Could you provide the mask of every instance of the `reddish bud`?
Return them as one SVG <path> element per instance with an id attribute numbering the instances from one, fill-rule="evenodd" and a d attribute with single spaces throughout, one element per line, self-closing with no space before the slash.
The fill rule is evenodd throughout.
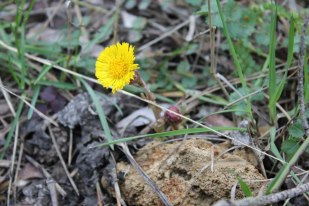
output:
<path id="1" fill-rule="evenodd" d="M 180 123 L 182 120 L 182 118 L 181 117 L 176 115 L 175 113 L 181 114 L 178 108 L 179 107 L 174 106 L 170 106 L 168 109 L 176 113 L 169 112 L 171 111 L 166 111 L 164 115 L 165 121 L 170 124 L 172 125 L 176 125 Z"/>

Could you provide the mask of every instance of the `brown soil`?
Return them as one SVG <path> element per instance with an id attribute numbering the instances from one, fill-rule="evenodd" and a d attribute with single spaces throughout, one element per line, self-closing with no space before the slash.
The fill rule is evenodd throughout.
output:
<path id="1" fill-rule="evenodd" d="M 164 144 L 159 142 L 152 142 L 147 145 L 137 153 L 135 157 L 137 161 L 149 176 L 168 197 L 173 205 L 210 205 L 216 201 L 223 198 L 230 198 L 231 194 L 231 190 L 237 182 L 237 176 L 241 177 L 256 195 L 259 188 L 261 188 L 262 181 L 251 181 L 254 180 L 263 180 L 264 178 L 250 161 L 253 156 L 251 152 L 241 149 L 232 153 L 224 153 L 231 145 L 227 142 L 219 144 L 213 144 L 209 141 L 198 139 L 192 139 L 186 140 L 181 143 L 177 142 Z M 126 202 L 130 205 L 162 205 L 159 199 L 156 195 L 131 166 L 124 162 L 117 163 L 118 172 L 125 173 L 124 181 L 120 183 L 121 191 Z M 238 185 L 236 189 L 235 197 L 239 198 L 244 196 L 242 191 Z M 207 164 L 208 166 L 204 171 L 200 172 Z M 213 158 L 213 169 L 211 169 L 211 164 Z"/>

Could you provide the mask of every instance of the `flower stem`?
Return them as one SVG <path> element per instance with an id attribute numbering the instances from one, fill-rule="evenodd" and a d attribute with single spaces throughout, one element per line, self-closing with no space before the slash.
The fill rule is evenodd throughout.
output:
<path id="1" fill-rule="evenodd" d="M 144 98 L 155 103 L 156 103 L 155 99 L 156 99 L 155 95 L 151 92 L 148 86 L 142 78 L 139 72 L 137 71 L 135 71 L 135 76 L 134 83 L 136 83 L 140 86 L 145 90 L 145 94 Z M 149 105 L 149 106 L 152 110 L 155 116 L 156 120 L 157 121 L 155 127 L 154 125 L 154 129 L 158 132 L 162 131 L 163 125 L 162 119 L 160 113 L 161 113 L 161 109 L 152 105 Z"/>

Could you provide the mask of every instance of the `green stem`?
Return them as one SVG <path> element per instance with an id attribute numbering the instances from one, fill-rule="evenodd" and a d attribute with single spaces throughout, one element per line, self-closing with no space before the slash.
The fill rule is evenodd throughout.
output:
<path id="1" fill-rule="evenodd" d="M 286 179 L 286 177 L 289 173 L 291 169 L 291 168 L 298 160 L 300 156 L 304 153 L 306 149 L 309 145 L 309 138 L 307 137 L 306 139 L 295 153 L 289 162 L 282 168 L 277 176 L 273 181 L 273 185 L 272 183 L 267 189 L 267 192 L 265 193 L 269 194 L 278 189 Z"/>
<path id="2" fill-rule="evenodd" d="M 233 43 L 229 34 L 226 23 L 224 18 L 222 9 L 219 0 L 216 0 L 217 5 L 219 13 L 223 26 L 223 30 L 228 42 L 229 46 L 230 52 L 233 58 L 235 66 L 236 67 L 239 78 L 246 95 L 248 94 L 248 89 L 245 78 L 243 74 L 241 66 L 239 62 L 238 57 L 234 48 Z M 250 119 L 253 119 L 252 112 L 252 108 L 250 100 L 247 97 L 246 101 L 247 107 L 246 106 L 247 115 L 248 113 Z"/>

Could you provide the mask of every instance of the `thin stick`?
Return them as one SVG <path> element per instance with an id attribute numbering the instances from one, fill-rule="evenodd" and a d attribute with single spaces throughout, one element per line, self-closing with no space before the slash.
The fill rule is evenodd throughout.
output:
<path id="1" fill-rule="evenodd" d="M 126 143 L 121 143 L 118 145 L 122 147 L 122 150 L 129 161 L 136 170 L 144 180 L 159 197 L 164 205 L 167 206 L 172 206 L 172 205 L 169 200 L 166 196 L 158 187 L 149 177 L 143 170 L 133 157 L 130 152 Z"/>
<path id="2" fill-rule="evenodd" d="M 144 87 L 146 98 L 146 99 L 153 102 L 154 103 L 156 103 L 155 98 L 156 100 L 155 96 L 150 90 L 148 86 L 143 79 L 138 71 L 134 74 L 136 74 L 136 78 L 139 84 L 143 89 Z M 154 105 L 149 105 L 151 109 L 152 109 L 154 114 L 157 121 L 160 119 L 160 115 L 161 111 L 159 108 L 152 106 Z"/>
<path id="3" fill-rule="evenodd" d="M 60 8 L 63 4 L 63 1 L 65 0 L 60 0 L 55 9 L 54 9 L 52 14 L 50 15 L 48 15 L 48 19 L 47 20 L 43 25 L 42 30 L 46 28 L 47 28 L 48 24 L 52 21 L 53 18 L 56 14 Z"/>
<path id="4" fill-rule="evenodd" d="M 215 74 L 213 74 L 215 78 L 220 79 L 229 87 L 236 93 L 241 97 L 243 97 L 243 96 L 230 82 L 223 76 L 219 73 Z"/>
<path id="5" fill-rule="evenodd" d="M 112 161 L 111 162 L 113 166 L 110 174 L 111 175 L 114 187 L 115 193 L 116 198 L 117 206 L 122 206 L 120 205 L 126 206 L 126 204 L 122 198 L 120 188 L 119 186 L 117 174 L 116 161 L 114 156 L 113 153 L 110 153 L 111 159 Z"/>
<path id="6" fill-rule="evenodd" d="M 56 183 L 53 179 L 49 179 L 46 181 L 49 191 L 50 191 L 51 201 L 52 199 L 52 204 L 53 206 L 57 206 L 59 205 L 58 203 L 58 199 L 56 187 Z"/>
<path id="7" fill-rule="evenodd" d="M 96 187 L 98 202 L 98 206 L 103 206 L 103 197 L 102 192 L 100 187 L 100 183 L 98 182 L 96 183 Z"/>
<path id="8" fill-rule="evenodd" d="M 27 155 L 25 155 L 25 158 L 34 166 L 38 168 L 40 168 L 44 175 L 47 179 L 47 181 L 53 179 L 52 176 L 48 173 L 46 169 L 37 162 L 34 159 Z M 64 197 L 68 195 L 67 194 L 61 186 L 57 183 L 56 184 L 56 188 L 59 193 Z"/>
<path id="9" fill-rule="evenodd" d="M 73 133 L 71 128 L 70 127 L 69 134 L 69 146 L 68 159 L 68 163 L 69 167 L 71 165 L 72 157 L 73 143 Z"/>
<path id="10" fill-rule="evenodd" d="M 19 122 L 17 121 L 15 130 L 15 134 L 14 147 L 13 154 L 10 167 L 10 179 L 8 188 L 7 201 L 7 205 L 9 206 L 10 204 L 10 197 L 12 182 L 12 176 L 14 169 L 15 154 L 16 149 L 15 147 L 17 143 L 16 138 L 18 138 L 18 134 Z M 11 103 L 9 95 L 8 95 L 6 90 L 1 87 L 2 92 L 9 107 L 14 117 L 16 114 L 16 112 L 14 108 Z M 2 85 L 2 81 L 0 77 L 0 85 Z"/>
<path id="11" fill-rule="evenodd" d="M 17 146 L 19 131 L 19 121 L 16 122 L 16 123 L 14 139 L 13 153 L 11 161 L 10 173 L 10 177 L 8 189 L 7 200 L 7 204 L 8 206 L 11 205 L 10 202 L 10 197 L 12 186 L 13 178 L 13 174 L 15 163 L 14 165 L 16 154 Z M 14 188 L 16 185 L 17 184 L 14 184 Z M 14 189 L 15 191 L 15 188 Z"/>
<path id="12" fill-rule="evenodd" d="M 210 71 L 212 75 L 216 80 L 220 86 L 222 90 L 226 97 L 229 97 L 229 95 L 227 91 L 221 82 L 216 74 L 216 70 L 217 70 L 216 64 L 215 47 L 215 39 L 214 32 L 216 28 L 215 25 L 213 28 L 212 23 L 212 19 L 210 14 L 208 20 L 208 21 L 210 29 L 210 47 L 211 51 L 210 60 Z M 211 14 L 211 7 L 210 0 L 208 0 L 208 13 Z"/>
<path id="13" fill-rule="evenodd" d="M 56 141 L 55 137 L 53 133 L 53 131 L 52 131 L 50 126 L 48 126 L 48 130 L 52 140 L 54 146 L 58 156 L 60 160 L 64 170 L 69 180 L 77 195 L 79 196 L 79 192 L 77 187 L 75 183 L 70 175 L 70 174 L 65 163 L 63 158 Z"/>
<path id="14" fill-rule="evenodd" d="M 212 22 L 211 7 L 210 0 L 208 0 L 208 14 L 211 14 L 209 15 L 208 16 L 208 20 L 210 31 L 210 41 L 211 53 L 210 57 L 211 62 L 210 66 L 212 75 L 216 78 L 215 74 L 216 74 L 215 57 L 215 46 L 214 41 L 215 43 L 214 32 L 214 28 L 212 26 Z"/>
<path id="15" fill-rule="evenodd" d="M 140 47 L 138 50 L 140 52 L 156 43 L 169 36 L 181 28 L 185 26 L 190 23 L 190 20 L 189 19 L 181 23 L 169 31 L 160 36 L 153 40 Z"/>
<path id="16" fill-rule="evenodd" d="M 186 37 L 185 36 L 185 40 L 189 42 L 193 40 L 193 36 L 195 31 L 196 23 L 196 17 L 192 15 L 189 17 L 190 22 L 189 26 L 189 30 Z"/>
<path id="17" fill-rule="evenodd" d="M 244 100 L 244 99 L 257 94 L 262 92 L 268 88 L 266 87 L 264 87 L 258 90 L 243 96 L 240 97 L 242 98 L 236 99 L 237 100 L 231 102 L 226 105 L 225 106 L 223 109 L 224 110 L 233 105 L 239 102 Z"/>
<path id="18" fill-rule="evenodd" d="M 309 126 L 306 115 L 305 114 L 305 107 L 304 88 L 304 65 L 305 47 L 306 43 L 305 42 L 305 36 L 309 21 L 309 14 L 305 19 L 303 27 L 302 34 L 300 38 L 299 54 L 298 73 L 298 88 L 297 92 L 299 97 L 300 105 L 300 110 L 302 121 L 302 125 L 306 133 L 307 139 L 309 136 Z"/>
<path id="19" fill-rule="evenodd" d="M 115 16 L 116 16 L 113 27 L 113 42 L 114 44 L 117 43 L 118 39 L 118 31 L 119 21 L 120 5 L 120 0 L 116 0 L 115 3 L 115 8 L 116 6 L 115 12 Z"/>
<path id="20" fill-rule="evenodd" d="M 214 206 L 247 206 L 256 205 L 254 206 L 261 205 L 268 205 L 270 204 L 279 202 L 279 201 L 298 196 L 304 193 L 309 191 L 309 183 L 307 183 L 297 187 L 287 190 L 277 193 L 265 196 L 252 197 L 243 199 L 241 200 L 234 201 L 228 200 L 221 200 L 214 204 Z"/>
<path id="21" fill-rule="evenodd" d="M 207 29 L 207 30 L 201 32 L 195 35 L 192 39 L 193 40 L 209 32 L 210 32 L 211 29 Z"/>
<path id="22" fill-rule="evenodd" d="M 71 34 L 72 30 L 70 22 L 72 22 L 72 15 L 70 10 L 69 5 L 66 7 L 67 23 L 67 44 L 68 42 L 67 49 L 66 66 L 67 67 L 69 67 L 71 58 Z M 65 76 L 64 77 L 65 79 Z"/>
<path id="23" fill-rule="evenodd" d="M 24 141 L 23 143 L 24 139 L 23 141 L 24 138 L 21 138 L 21 142 L 20 146 L 18 159 L 16 168 L 15 177 L 14 179 L 15 183 L 18 181 L 18 176 L 20 169 L 20 167 L 22 159 L 24 147 Z M 14 197 L 16 197 L 16 191 L 15 189 L 14 192 Z M 16 187 L 14 188 L 16 189 Z"/>
<path id="24" fill-rule="evenodd" d="M 6 90 L 1 87 L 1 90 L 6 101 L 12 114 L 13 114 L 14 117 L 16 114 L 15 110 L 10 99 L 10 97 L 7 92 Z M 1 77 L 0 78 L 0 85 L 3 85 Z"/>
<path id="25" fill-rule="evenodd" d="M 58 126 L 58 123 L 57 123 L 53 120 L 47 116 L 45 115 L 34 107 L 26 100 L 25 101 L 25 96 L 21 96 L 16 94 L 8 89 L 3 85 L 0 82 L 0 88 L 4 89 L 5 90 L 9 93 L 21 100 L 27 105 L 31 108 L 42 118 L 53 124 L 54 126 Z"/>

